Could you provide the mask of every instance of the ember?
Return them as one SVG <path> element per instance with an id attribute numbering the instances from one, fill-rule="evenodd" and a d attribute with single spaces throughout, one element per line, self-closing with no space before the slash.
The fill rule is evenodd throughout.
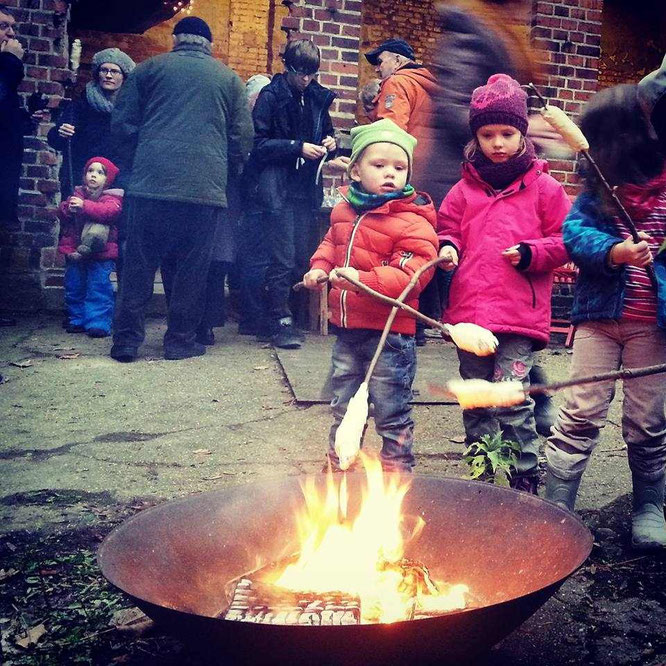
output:
<path id="1" fill-rule="evenodd" d="M 383 475 L 380 461 L 361 455 L 368 479 L 358 513 L 353 519 L 347 515 L 349 499 L 345 475 L 337 486 L 331 473 L 328 477 L 325 491 L 321 496 L 312 478 L 304 483 L 305 509 L 298 519 L 300 546 L 298 558 L 285 566 L 276 565 L 243 577 L 227 597 L 233 601 L 223 617 L 244 621 L 291 624 L 321 624 L 340 623 L 386 623 L 430 617 L 466 607 L 467 586 L 437 583 L 432 580 L 426 566 L 403 557 L 405 544 L 418 536 L 426 524 L 419 517 L 410 533 L 404 536 L 406 520 L 401 511 L 403 499 L 409 488 L 409 482 L 396 475 Z"/>

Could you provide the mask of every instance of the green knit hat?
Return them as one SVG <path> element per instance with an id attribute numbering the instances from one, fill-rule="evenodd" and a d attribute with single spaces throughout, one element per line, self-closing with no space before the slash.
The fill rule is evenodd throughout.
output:
<path id="1" fill-rule="evenodd" d="M 417 139 L 405 131 L 389 119 L 382 119 L 373 123 L 352 128 L 350 133 L 352 150 L 347 172 L 351 176 L 351 168 L 360 157 L 363 151 L 369 146 L 376 143 L 389 143 L 397 145 L 404 150 L 408 157 L 408 183 L 411 177 L 413 151 L 417 143 Z"/>

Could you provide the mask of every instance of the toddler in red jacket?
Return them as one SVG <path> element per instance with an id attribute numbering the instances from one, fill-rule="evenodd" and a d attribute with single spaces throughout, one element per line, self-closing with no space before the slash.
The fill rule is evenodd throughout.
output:
<path id="1" fill-rule="evenodd" d="M 118 255 L 117 232 L 116 224 L 122 209 L 123 190 L 110 188 L 119 170 L 111 161 L 103 157 L 96 156 L 89 159 L 84 167 L 83 185 L 75 188 L 73 194 L 60 205 L 58 212 L 60 223 L 59 251 L 66 256 L 65 280 L 64 284 L 68 323 L 66 330 L 71 333 L 85 332 L 91 337 L 105 337 L 110 334 L 114 305 L 114 294 L 110 278 Z"/>
<path id="2" fill-rule="evenodd" d="M 571 204 L 562 186 L 548 174 L 548 163 L 535 157 L 533 146 L 525 136 L 527 129 L 527 95 L 515 80 L 503 73 L 490 76 L 486 85 L 474 90 L 470 104 L 469 121 L 474 138 L 466 147 L 462 178 L 445 197 L 438 214 L 439 256 L 448 260 L 444 270 L 456 270 L 451 283 L 449 303 L 442 317 L 449 323 L 470 322 L 491 330 L 500 342 L 494 356 L 479 357 L 458 349 L 461 378 L 494 381 L 520 380 L 527 388 L 535 351 L 548 344 L 551 315 L 552 270 L 568 261 L 562 237 L 562 224 Z M 493 409 L 479 408 L 464 410 L 463 419 L 468 446 L 485 436 L 499 435 L 520 445 L 520 453 L 510 482 L 514 488 L 536 493 L 537 481 L 538 441 L 533 411 L 534 402 L 529 396 L 521 405 Z"/>
<path id="3" fill-rule="evenodd" d="M 303 277 L 308 289 L 322 289 L 321 279 L 328 278 L 330 289 L 328 297 L 331 321 L 339 329 L 332 356 L 333 425 L 330 431 L 328 457 L 333 469 L 339 469 L 339 461 L 334 446 L 336 432 L 351 398 L 359 389 L 392 307 L 355 288 L 346 278 L 350 277 L 387 296 L 397 299 L 418 269 L 436 256 L 435 210 L 429 196 L 417 192 L 408 184 L 416 139 L 387 118 L 371 124 L 352 128 L 352 152 L 348 169 L 351 185 L 340 190 L 345 199 L 332 210 L 331 227 L 310 261 L 311 270 Z M 399 310 L 369 384 L 369 399 L 373 403 L 376 429 L 383 442 L 381 453 L 382 466 L 389 471 L 410 472 L 415 463 L 413 453 L 413 424 L 410 402 L 416 367 L 415 340 L 415 321 L 411 315 Z M 417 309 L 419 294 L 432 276 L 424 273 L 405 302 Z"/>

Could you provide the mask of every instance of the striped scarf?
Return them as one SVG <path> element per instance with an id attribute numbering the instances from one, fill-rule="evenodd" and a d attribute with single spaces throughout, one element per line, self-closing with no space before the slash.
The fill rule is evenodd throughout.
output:
<path id="1" fill-rule="evenodd" d="M 347 194 L 347 200 L 357 213 L 360 213 L 377 208 L 389 201 L 407 197 L 412 195 L 415 191 L 413 185 L 407 184 L 402 190 L 381 194 L 375 194 L 369 193 L 362 189 L 361 185 L 353 181 L 350 185 Z"/>

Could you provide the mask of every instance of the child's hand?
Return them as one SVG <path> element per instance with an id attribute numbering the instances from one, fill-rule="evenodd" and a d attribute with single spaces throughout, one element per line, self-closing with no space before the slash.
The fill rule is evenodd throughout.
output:
<path id="1" fill-rule="evenodd" d="M 643 267 L 651 263 L 653 258 L 647 241 L 651 239 L 648 234 L 644 232 L 639 232 L 638 235 L 642 240 L 638 243 L 634 243 L 632 238 L 628 238 L 624 241 L 613 246 L 610 252 L 610 260 L 613 265 L 629 264 L 638 267 Z"/>
<path id="2" fill-rule="evenodd" d="M 459 262 L 459 258 L 457 250 L 453 246 L 449 245 L 445 245 L 440 249 L 439 254 L 439 258 L 447 260 L 443 263 L 439 264 L 439 267 L 446 271 L 450 271 L 457 267 Z"/>
<path id="3" fill-rule="evenodd" d="M 512 266 L 516 266 L 520 263 L 521 257 L 518 244 L 508 248 L 502 252 L 502 256 L 503 256 L 510 262 Z"/>
<path id="4" fill-rule="evenodd" d="M 327 154 L 327 149 L 323 146 L 318 145 L 310 143 L 304 142 L 302 148 L 301 154 L 303 158 L 310 160 L 316 160 L 320 159 Z"/>
<path id="5" fill-rule="evenodd" d="M 359 273 L 357 269 L 350 267 L 343 268 L 338 268 L 331 272 L 330 277 L 330 281 L 332 286 L 345 290 L 355 288 L 355 286 L 346 279 L 348 277 L 357 281 L 359 281 Z"/>
<path id="6" fill-rule="evenodd" d="M 307 289 L 314 290 L 322 290 L 327 282 L 323 279 L 328 277 L 325 271 L 321 269 L 313 269 L 304 275 L 303 280 L 304 285 Z"/>
<path id="7" fill-rule="evenodd" d="M 330 136 L 326 136 L 322 141 L 322 146 L 329 152 L 333 152 L 337 147 L 335 138 Z"/>
<path id="8" fill-rule="evenodd" d="M 83 207 L 83 201 L 80 197 L 76 196 L 72 196 L 69 200 L 68 206 L 70 213 L 76 213 L 81 211 Z"/>

